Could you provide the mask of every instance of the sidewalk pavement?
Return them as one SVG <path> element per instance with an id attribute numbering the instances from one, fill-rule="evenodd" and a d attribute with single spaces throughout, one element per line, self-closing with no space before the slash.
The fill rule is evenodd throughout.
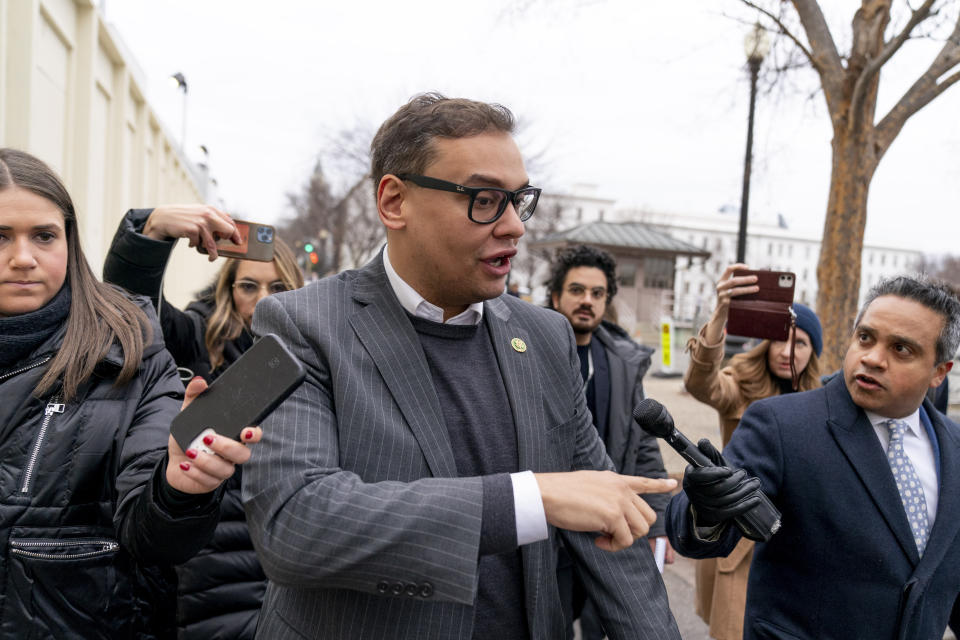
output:
<path id="1" fill-rule="evenodd" d="M 719 424 L 716 411 L 691 397 L 683 388 L 682 377 L 661 378 L 647 375 L 644 380 L 645 393 L 665 406 L 672 416 L 678 429 L 694 442 L 706 437 L 719 447 Z M 674 564 L 665 566 L 663 577 L 672 611 L 684 640 L 709 640 L 708 627 L 695 612 L 695 561 L 677 554 Z M 669 446 L 660 441 L 665 468 L 670 476 L 680 481 L 687 463 Z"/>

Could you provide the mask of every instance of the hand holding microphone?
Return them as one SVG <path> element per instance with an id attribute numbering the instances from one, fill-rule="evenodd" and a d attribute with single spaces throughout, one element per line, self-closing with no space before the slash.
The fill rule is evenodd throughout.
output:
<path id="1" fill-rule="evenodd" d="M 708 440 L 702 439 L 697 447 L 675 428 L 672 417 L 661 404 L 647 397 L 635 409 L 633 416 L 638 425 L 650 434 L 663 439 L 690 463 L 685 472 L 683 482 L 684 491 L 697 512 L 697 524 L 701 526 L 714 526 L 732 519 L 746 538 L 757 541 L 766 541 L 780 529 L 780 513 L 761 490 L 759 479 L 749 476 L 744 469 L 733 469 Z"/>

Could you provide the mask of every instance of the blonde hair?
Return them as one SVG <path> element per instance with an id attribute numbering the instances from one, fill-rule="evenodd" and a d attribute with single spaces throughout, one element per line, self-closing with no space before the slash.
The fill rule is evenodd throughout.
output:
<path id="1" fill-rule="evenodd" d="M 771 344 L 771 340 L 765 340 L 749 351 L 732 357 L 727 368 L 737 381 L 744 404 L 749 406 L 753 401 L 780 394 L 781 387 L 778 377 L 770 370 L 768 362 L 768 352 Z M 811 355 L 806 367 L 800 374 L 798 391 L 806 391 L 820 387 L 819 359 L 815 351 L 811 350 Z"/>
<path id="2" fill-rule="evenodd" d="M 243 319 L 237 311 L 233 301 L 233 287 L 241 259 L 228 258 L 218 275 L 214 290 L 214 309 L 207 322 L 205 334 L 205 343 L 210 361 L 211 371 L 216 371 L 224 362 L 223 354 L 225 343 L 240 336 L 245 327 Z M 273 263 L 282 282 L 291 290 L 301 288 L 304 284 L 303 276 L 296 262 L 293 252 L 286 243 L 276 237 L 275 241 Z"/>

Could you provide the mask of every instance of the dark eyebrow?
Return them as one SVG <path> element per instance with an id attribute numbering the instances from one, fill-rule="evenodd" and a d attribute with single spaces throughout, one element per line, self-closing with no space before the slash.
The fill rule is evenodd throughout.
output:
<path id="1" fill-rule="evenodd" d="M 917 341 L 905 336 L 897 334 L 892 334 L 888 337 L 890 341 L 907 345 L 916 351 L 922 351 L 923 349 L 922 345 Z M 855 328 L 855 332 L 866 332 L 876 339 L 876 331 L 868 325 L 860 324 Z"/>
<path id="2" fill-rule="evenodd" d="M 465 181 L 465 186 L 472 186 L 472 184 L 478 184 L 493 186 L 500 188 L 506 188 L 500 179 L 483 174 L 475 173 L 468 177 Z M 530 186 L 529 178 L 524 184 L 516 189 L 517 190 L 525 188 Z"/>
<path id="3" fill-rule="evenodd" d="M 893 334 L 890 336 L 893 342 L 905 344 L 910 347 L 916 351 L 923 351 L 922 345 L 917 341 L 907 337 L 895 334 Z"/>
<path id="4" fill-rule="evenodd" d="M 568 283 L 568 287 L 572 286 L 576 286 L 581 287 L 585 289 L 589 288 L 592 289 L 601 289 L 605 290 L 607 288 L 603 285 L 597 285 L 592 287 L 588 287 L 587 285 L 575 281 Z"/>
<path id="5" fill-rule="evenodd" d="M 60 225 L 53 223 L 49 224 L 45 224 L 32 226 L 31 231 L 49 230 L 60 231 L 64 228 Z M 9 231 L 13 229 L 13 227 L 5 225 L 0 225 L 0 230 Z"/>

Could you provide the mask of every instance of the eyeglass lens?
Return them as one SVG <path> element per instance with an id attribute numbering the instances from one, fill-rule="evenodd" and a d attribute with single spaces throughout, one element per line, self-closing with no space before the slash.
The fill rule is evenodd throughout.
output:
<path id="1" fill-rule="evenodd" d="M 260 284 L 252 281 L 242 280 L 234 283 L 234 285 L 243 295 L 252 296 L 257 294 L 261 287 Z M 275 281 L 267 284 L 267 290 L 270 295 L 286 291 L 288 290 L 287 286 L 281 281 Z"/>
<path id="2" fill-rule="evenodd" d="M 471 215 L 476 222 L 488 222 L 500 216 L 507 207 L 507 194 L 501 191 L 489 190 L 482 190 L 477 192 L 473 201 Z M 522 190 L 515 194 L 513 203 L 520 221 L 525 221 L 531 216 L 536 205 L 537 197 L 536 190 Z"/>

